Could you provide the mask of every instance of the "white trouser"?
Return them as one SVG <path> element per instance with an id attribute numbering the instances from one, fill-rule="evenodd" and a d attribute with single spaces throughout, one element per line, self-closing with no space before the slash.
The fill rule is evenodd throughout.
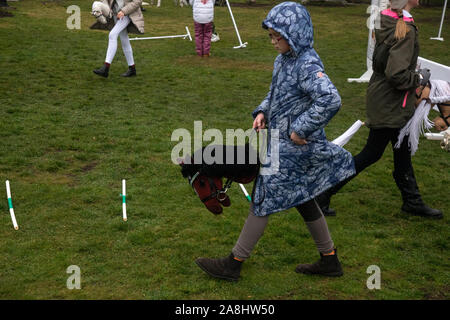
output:
<path id="1" fill-rule="evenodd" d="M 132 49 L 128 35 L 127 28 L 128 25 L 131 21 L 128 16 L 124 16 L 123 18 L 119 20 L 114 16 L 115 25 L 109 34 L 109 40 L 106 58 L 105 62 L 111 64 L 113 60 L 117 50 L 117 39 L 119 35 L 120 37 L 123 51 L 127 61 L 127 64 L 130 66 L 134 65 L 133 53 Z"/>

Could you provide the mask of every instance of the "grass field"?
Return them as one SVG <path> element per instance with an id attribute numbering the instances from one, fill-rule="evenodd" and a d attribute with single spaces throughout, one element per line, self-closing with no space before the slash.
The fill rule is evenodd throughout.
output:
<path id="1" fill-rule="evenodd" d="M 236 184 L 229 192 L 233 204 L 220 216 L 214 216 L 206 210 L 170 159 L 172 147 L 171 134 L 177 127 L 192 130 L 194 120 L 203 120 L 203 129 L 250 128 L 252 120 L 250 113 L 266 95 L 270 81 L 273 61 L 276 55 L 260 23 L 272 6 L 233 7 L 243 41 L 250 43 L 246 49 L 234 50 L 238 42 L 226 7 L 216 7 L 215 21 L 221 40 L 212 46 L 212 57 L 206 60 L 195 57 L 194 43 L 180 39 L 132 42 L 138 77 L 123 80 L 119 75 L 127 69 L 120 46 L 107 80 L 96 76 L 91 71 L 102 65 L 107 45 L 107 33 L 88 29 L 94 21 L 90 13 L 91 1 L 24 1 L 14 2 L 13 17 L 0 18 L 0 183 L 10 179 L 19 231 L 12 229 L 5 192 L 1 191 L 0 212 L 0 299 L 448 299 L 450 286 L 449 271 L 449 228 L 448 217 L 449 155 L 439 148 L 438 143 L 423 139 L 413 160 L 417 178 L 424 200 L 431 206 L 442 209 L 445 215 L 444 220 L 432 221 L 400 212 L 401 199 L 391 175 L 393 167 L 392 152 L 388 147 L 383 159 L 362 173 L 333 199 L 332 205 L 339 214 L 327 220 L 339 252 L 345 274 L 337 279 L 300 275 L 293 271 L 298 263 L 315 261 L 318 257 L 314 244 L 300 216 L 293 210 L 273 215 L 264 236 L 258 244 L 251 259 L 244 264 L 240 282 L 230 283 L 209 278 L 193 262 L 199 256 L 217 257 L 227 255 L 237 239 L 248 212 L 248 204 Z M 355 121 L 365 117 L 365 84 L 348 84 L 346 78 L 359 76 L 364 72 L 367 37 L 365 4 L 346 7 L 309 7 L 315 28 L 315 46 L 342 97 L 343 107 L 326 129 L 329 140 L 335 138 Z M 430 37 L 438 35 L 441 8 L 419 9 L 413 12 L 420 31 L 421 56 L 450 66 L 450 21 L 446 19 L 442 35 L 446 42 L 430 41 Z M 144 13 L 147 35 L 182 34 L 187 24 L 193 33 L 192 8 L 175 8 L 172 1 L 163 1 L 161 8 L 151 7 Z M 66 7 L 78 4 L 82 12 L 80 30 L 68 30 Z M 66 268 L 75 264 L 81 268 L 81 290 L 68 290 Z M 381 270 L 381 290 L 368 290 L 366 268 L 377 264 Z M 368 133 L 363 127 L 345 147 L 354 154 L 361 150 Z M 128 223 L 121 220 L 121 179 L 127 179 Z"/>

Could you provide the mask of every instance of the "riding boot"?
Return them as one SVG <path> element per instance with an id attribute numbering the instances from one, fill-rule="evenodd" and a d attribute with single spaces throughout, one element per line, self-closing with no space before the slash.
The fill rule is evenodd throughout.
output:
<path id="1" fill-rule="evenodd" d="M 336 211 L 333 209 L 329 207 L 331 200 L 331 198 L 333 194 L 330 189 L 324 192 L 315 198 L 316 201 L 321 209 L 322 212 L 324 216 L 336 216 Z"/>
<path id="2" fill-rule="evenodd" d="M 133 66 L 129 66 L 129 69 L 124 73 L 120 75 L 123 77 L 129 77 L 136 76 L 136 69 L 134 65 Z"/>
<path id="3" fill-rule="evenodd" d="M 242 262 L 235 259 L 233 254 L 231 253 L 228 257 L 216 259 L 204 258 L 199 258 L 195 260 L 196 264 L 204 271 L 211 276 L 217 278 L 225 279 L 231 281 L 237 281 L 239 278 L 242 265 Z"/>
<path id="4" fill-rule="evenodd" d="M 105 63 L 103 66 L 98 69 L 93 70 L 94 73 L 100 76 L 102 76 L 106 78 L 108 77 L 109 69 L 109 68 Z"/>
<path id="5" fill-rule="evenodd" d="M 315 199 L 321 209 L 324 216 L 336 216 L 336 211 L 333 209 L 329 207 L 331 201 L 331 197 L 334 195 L 345 185 L 352 179 L 357 175 L 354 175 L 340 182 L 336 185 L 325 191 L 321 194 L 317 196 L 316 197 Z"/>
<path id="6" fill-rule="evenodd" d="M 337 255 L 337 249 L 334 249 L 334 255 L 324 255 L 320 252 L 320 260 L 312 264 L 300 264 L 296 267 L 295 271 L 298 273 L 310 274 L 314 274 L 332 277 L 338 277 L 343 275 L 343 270 Z"/>
<path id="7" fill-rule="evenodd" d="M 405 173 L 399 174 L 393 171 L 393 176 L 396 183 L 401 192 L 402 198 L 403 200 L 402 211 L 415 215 L 436 219 L 441 219 L 443 215 L 442 211 L 428 207 L 422 200 L 412 168 Z"/>

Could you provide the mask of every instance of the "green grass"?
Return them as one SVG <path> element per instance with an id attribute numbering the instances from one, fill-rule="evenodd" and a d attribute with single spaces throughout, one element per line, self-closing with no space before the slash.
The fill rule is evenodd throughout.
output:
<path id="1" fill-rule="evenodd" d="M 227 255 L 237 239 L 248 212 L 248 204 L 236 184 L 229 192 L 233 204 L 220 216 L 214 216 L 205 209 L 170 159 L 172 147 L 171 134 L 177 127 L 192 130 L 194 120 L 203 120 L 203 129 L 249 128 L 252 121 L 250 114 L 265 96 L 270 82 L 272 65 L 276 54 L 260 24 L 271 7 L 233 8 L 243 40 L 249 43 L 247 49 L 233 50 L 238 43 L 226 7 L 217 8 L 215 21 L 221 40 L 212 46 L 212 58 L 203 61 L 195 56 L 194 43 L 179 39 L 132 42 L 138 74 L 135 78 L 123 79 L 118 75 L 127 69 L 120 46 L 107 80 L 95 76 L 91 71 L 102 64 L 107 46 L 107 33 L 88 29 L 93 20 L 89 13 L 91 1 L 23 1 L 12 3 L 14 17 L 0 19 L 0 133 L 0 182 L 10 179 L 19 231 L 12 229 L 5 193 L 0 205 L 0 299 L 449 299 L 449 234 L 448 215 L 449 155 L 440 149 L 437 142 L 423 140 L 413 161 L 422 195 L 428 204 L 446 211 L 443 221 L 431 221 L 402 214 L 400 195 L 391 176 L 393 166 L 392 151 L 388 147 L 382 160 L 362 173 L 332 199 L 339 216 L 327 219 L 345 271 L 343 278 L 332 279 L 300 275 L 293 272 L 297 263 L 315 261 L 318 254 L 301 218 L 294 210 L 273 215 L 264 236 L 258 244 L 251 259 L 243 266 L 241 282 L 229 283 L 209 278 L 193 262 L 199 256 L 217 257 Z M 331 141 L 357 120 L 365 117 L 365 84 L 348 84 L 345 79 L 364 73 L 367 36 L 365 5 L 335 8 L 309 6 L 315 28 L 315 46 L 343 99 L 343 107 L 326 129 Z M 414 14 L 420 30 L 421 56 L 449 65 L 450 25 L 446 19 L 442 34 L 446 42 L 429 41 L 430 36 L 437 36 L 441 8 L 417 9 Z M 161 8 L 150 8 L 144 13 L 147 35 L 181 34 L 187 24 L 193 33 L 191 8 L 175 8 L 170 1 L 164 1 Z M 67 30 L 66 6 L 78 3 L 82 10 L 82 30 Z M 366 268 L 373 263 L 381 268 L 382 290 L 371 291 L 366 288 Z M 81 290 L 68 290 L 66 268 L 77 264 L 81 269 Z M 369 130 L 363 127 L 345 148 L 355 154 L 363 147 Z M 121 218 L 121 179 L 127 179 L 129 221 L 124 223 Z"/>

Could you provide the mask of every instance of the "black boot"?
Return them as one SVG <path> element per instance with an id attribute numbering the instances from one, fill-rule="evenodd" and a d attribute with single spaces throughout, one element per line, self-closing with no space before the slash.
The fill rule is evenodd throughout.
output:
<path id="1" fill-rule="evenodd" d="M 129 68 L 126 72 L 121 75 L 123 77 L 129 77 L 136 76 L 136 69 L 134 65 L 133 66 L 129 66 Z"/>
<path id="2" fill-rule="evenodd" d="M 332 194 L 330 190 L 327 190 L 315 198 L 315 199 L 321 210 L 324 216 L 336 216 L 336 211 L 333 209 L 329 207 L 331 199 Z"/>
<path id="3" fill-rule="evenodd" d="M 335 253 L 334 255 L 324 255 L 320 252 L 320 260 L 319 260 L 313 264 L 300 264 L 296 267 L 295 271 L 298 273 L 310 274 L 314 274 L 332 277 L 338 277 L 343 275 L 342 268 L 337 255 L 337 249 L 334 249 Z"/>
<path id="4" fill-rule="evenodd" d="M 333 196 L 334 195 L 344 186 L 357 175 L 355 174 L 344 180 L 340 182 L 336 185 L 325 191 L 321 194 L 316 197 L 315 199 L 321 209 L 324 216 L 336 216 L 336 211 L 333 209 L 329 207 L 332 195 Z"/>
<path id="5" fill-rule="evenodd" d="M 402 211 L 415 215 L 436 219 L 441 219 L 443 215 L 442 211 L 428 207 L 422 200 L 412 168 L 405 173 L 399 174 L 393 171 L 393 176 L 396 183 L 401 192 L 402 198 L 403 200 Z"/>
<path id="6" fill-rule="evenodd" d="M 204 271 L 211 276 L 217 278 L 225 279 L 231 281 L 237 281 L 239 278 L 242 265 L 242 262 L 234 259 L 234 255 L 231 253 L 228 257 L 216 259 L 203 258 L 199 258 L 195 260 L 196 264 Z"/>
<path id="7" fill-rule="evenodd" d="M 101 68 L 93 70 L 94 73 L 100 76 L 102 76 L 106 78 L 108 77 L 109 69 L 109 68 L 105 63 Z"/>

